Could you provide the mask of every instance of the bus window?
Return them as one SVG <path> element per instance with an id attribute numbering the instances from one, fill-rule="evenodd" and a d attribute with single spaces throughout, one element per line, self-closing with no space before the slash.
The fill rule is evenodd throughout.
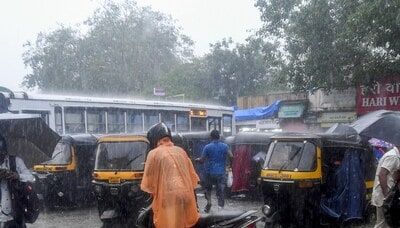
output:
<path id="1" fill-rule="evenodd" d="M 130 133 L 140 133 L 144 132 L 143 129 L 143 121 L 141 112 L 133 111 L 128 111 L 127 114 L 127 131 Z"/>
<path id="2" fill-rule="evenodd" d="M 69 108 L 65 108 L 65 132 L 68 133 L 81 133 L 85 132 L 85 125 L 84 110 L 83 108 L 67 107 Z"/>
<path id="3" fill-rule="evenodd" d="M 187 113 L 178 113 L 177 116 L 177 132 L 189 132 L 189 117 Z"/>
<path id="4" fill-rule="evenodd" d="M 108 133 L 121 133 L 125 132 L 125 116 L 124 111 L 120 110 L 109 110 L 107 113 L 107 119 L 108 129 Z"/>
<path id="5" fill-rule="evenodd" d="M 63 134 L 63 130 L 62 123 L 63 122 L 62 117 L 62 111 L 61 107 L 55 107 L 55 130 L 59 135 Z"/>
<path id="6" fill-rule="evenodd" d="M 87 128 L 88 133 L 106 133 L 106 127 L 105 114 L 106 116 L 105 110 L 101 109 L 88 109 L 87 114 Z"/>
<path id="7" fill-rule="evenodd" d="M 207 119 L 205 118 L 191 117 L 191 131 L 207 131 L 207 126 L 206 121 Z"/>
<path id="8" fill-rule="evenodd" d="M 149 112 L 145 112 L 145 131 L 155 124 L 159 123 L 160 122 L 159 119 L 159 113 L 154 111 L 147 111 Z"/>
<path id="9" fill-rule="evenodd" d="M 174 132 L 175 130 L 175 114 L 172 112 L 162 112 L 161 115 L 161 121 L 165 123 L 170 129 L 170 130 Z"/>
<path id="10" fill-rule="evenodd" d="M 49 111 L 32 110 L 22 110 L 22 113 L 29 114 L 36 114 L 40 115 L 40 116 L 46 124 L 49 124 Z"/>
<path id="11" fill-rule="evenodd" d="M 210 132 L 212 130 L 216 130 L 220 131 L 221 127 L 221 118 L 213 117 L 209 118 L 208 119 L 208 124 Z"/>
<path id="12" fill-rule="evenodd" d="M 223 118 L 223 135 L 228 136 L 232 135 L 232 116 L 226 115 L 224 115 Z"/>

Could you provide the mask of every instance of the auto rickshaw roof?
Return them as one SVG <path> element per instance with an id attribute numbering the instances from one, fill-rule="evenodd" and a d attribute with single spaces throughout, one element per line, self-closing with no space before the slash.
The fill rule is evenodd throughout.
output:
<path id="1" fill-rule="evenodd" d="M 210 132 L 206 131 L 201 131 L 199 132 L 191 132 L 177 133 L 175 134 L 179 135 L 184 138 L 189 140 L 192 139 L 211 139 Z"/>
<path id="2" fill-rule="evenodd" d="M 233 145 L 234 144 L 235 136 L 230 136 L 226 137 L 223 141 L 225 141 L 223 142 L 229 145 Z"/>
<path id="3" fill-rule="evenodd" d="M 265 145 L 270 143 L 271 141 L 271 136 L 275 135 L 273 134 L 275 133 L 259 132 L 240 132 L 234 136 L 234 140 L 233 144 L 258 144 Z"/>
<path id="4" fill-rule="evenodd" d="M 96 145 L 99 137 L 99 135 L 89 134 L 78 134 L 74 135 L 63 135 L 59 142 L 65 142 L 70 144 L 79 145 Z"/>
<path id="5" fill-rule="evenodd" d="M 99 137 L 98 141 L 99 143 L 106 142 L 127 142 L 140 141 L 144 142 L 149 143 L 149 142 L 145 135 L 139 134 L 112 134 L 110 135 L 104 135 Z"/>
<path id="6" fill-rule="evenodd" d="M 354 135 L 337 134 L 317 133 L 299 133 L 289 132 L 285 132 L 283 133 L 276 133 L 275 135 L 271 136 L 271 140 L 280 140 L 278 139 L 287 140 L 305 140 L 310 141 L 328 146 L 340 145 L 345 146 L 362 146 L 363 144 L 359 141 L 357 137 L 354 137 Z"/>

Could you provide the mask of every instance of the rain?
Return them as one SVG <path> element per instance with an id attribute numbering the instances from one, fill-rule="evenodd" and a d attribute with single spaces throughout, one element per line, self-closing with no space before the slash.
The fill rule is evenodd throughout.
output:
<path id="1" fill-rule="evenodd" d="M 0 227 L 139 227 L 238 227 L 242 228 L 313 227 L 400 227 L 400 151 L 400 85 L 399 4 L 395 1 L 311 0 L 286 1 L 274 0 L 229 1 L 159 0 L 43 0 L 37 1 L 20 0 L 6 2 L 1 9 L 0 66 L 0 208 Z"/>

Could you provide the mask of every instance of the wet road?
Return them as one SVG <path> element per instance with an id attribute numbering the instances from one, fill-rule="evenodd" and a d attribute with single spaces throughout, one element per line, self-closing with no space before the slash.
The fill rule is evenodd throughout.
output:
<path id="1" fill-rule="evenodd" d="M 50 228 L 90 228 L 101 227 L 102 225 L 98 215 L 97 209 L 95 208 L 78 209 L 70 210 L 46 211 L 41 213 L 38 219 L 35 224 L 27 224 L 27 228 L 43 228 L 41 227 Z M 262 204 L 261 200 L 259 201 L 251 201 L 246 199 L 240 198 L 236 198 L 234 199 L 227 199 L 225 209 L 223 210 L 240 210 L 244 211 L 253 210 L 257 210 L 257 215 L 261 216 L 261 208 Z M 198 204 L 201 211 L 204 209 L 206 202 L 202 194 L 198 194 Z M 218 211 L 217 208 L 217 203 L 215 198 L 213 198 L 213 206 L 210 213 L 214 213 Z M 260 222 L 257 224 L 257 228 L 262 228 L 264 223 Z M 373 225 L 364 225 L 359 227 L 369 228 L 374 226 Z"/>
<path id="2" fill-rule="evenodd" d="M 77 209 L 65 210 L 49 211 L 45 211 L 40 214 L 38 219 L 35 224 L 27 224 L 27 228 L 44 228 L 42 227 L 51 228 L 90 228 L 101 227 L 102 225 L 99 219 L 97 208 L 93 207 L 94 208 Z M 241 199 L 228 199 L 226 202 L 226 206 L 224 210 L 241 210 L 245 211 L 252 210 L 257 210 L 260 215 L 261 202 L 257 202 Z M 200 210 L 204 210 L 203 209 L 206 203 L 203 195 L 199 193 L 198 198 L 198 203 Z M 217 204 L 216 199 L 213 198 L 213 206 L 210 213 L 213 213 L 217 211 Z M 262 227 L 261 225 L 258 227 Z"/>

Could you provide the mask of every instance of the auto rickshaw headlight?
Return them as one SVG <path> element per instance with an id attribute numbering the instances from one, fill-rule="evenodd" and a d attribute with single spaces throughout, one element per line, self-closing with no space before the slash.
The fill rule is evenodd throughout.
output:
<path id="1" fill-rule="evenodd" d="M 271 213 L 271 207 L 268 205 L 264 205 L 262 208 L 262 210 L 263 214 L 267 216 L 268 215 Z"/>

